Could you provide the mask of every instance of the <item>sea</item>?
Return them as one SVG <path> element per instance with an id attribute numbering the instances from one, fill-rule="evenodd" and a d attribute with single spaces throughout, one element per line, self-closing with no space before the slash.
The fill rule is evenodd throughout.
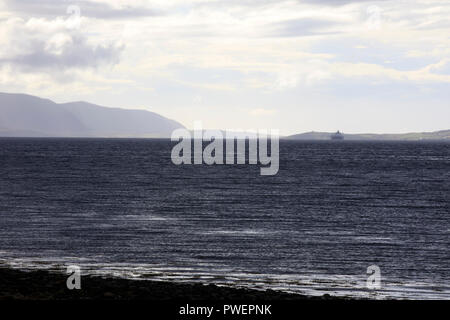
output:
<path id="1" fill-rule="evenodd" d="M 105 277 L 120 277 L 129 279 L 199 283 L 264 290 L 269 289 L 315 296 L 329 295 L 377 299 L 450 299 L 450 142 L 280 141 L 280 171 L 274 176 L 260 176 L 260 165 L 174 165 L 171 160 L 171 150 L 175 143 L 162 139 L 65 139 L 43 138 L 0 138 L 0 266 L 23 269 L 46 269 L 64 272 L 69 265 L 80 265 L 82 275 L 93 274 Z M 379 287 L 372 287 L 375 268 Z"/>

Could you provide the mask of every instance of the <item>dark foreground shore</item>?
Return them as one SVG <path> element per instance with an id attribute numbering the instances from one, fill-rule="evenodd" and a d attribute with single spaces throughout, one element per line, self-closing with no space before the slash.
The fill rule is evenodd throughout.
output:
<path id="1" fill-rule="evenodd" d="M 66 285 L 67 275 L 60 273 L 44 271 L 24 271 L 6 268 L 0 268 L 0 300 L 162 300 L 184 300 L 188 301 L 199 300 L 260 300 L 273 301 L 319 299 L 328 299 L 332 297 L 326 295 L 319 297 L 312 297 L 269 290 L 263 291 L 220 287 L 213 285 L 191 284 L 185 284 L 168 282 L 146 281 L 129 280 L 116 278 L 105 278 L 94 276 L 85 276 L 81 278 L 81 290 L 69 290 Z"/>

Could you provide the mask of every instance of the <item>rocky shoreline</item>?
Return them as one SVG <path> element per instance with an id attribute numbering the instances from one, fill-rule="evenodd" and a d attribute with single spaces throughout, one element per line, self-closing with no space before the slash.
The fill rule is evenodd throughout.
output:
<path id="1" fill-rule="evenodd" d="M 222 301 L 227 300 L 272 301 L 332 299 L 327 293 L 321 297 L 313 297 L 270 290 L 262 291 L 256 290 L 221 287 L 214 285 L 192 284 L 143 280 L 131 280 L 116 278 L 107 278 L 96 276 L 83 276 L 80 290 L 69 290 L 66 285 L 67 278 L 66 274 L 41 270 L 26 271 L 8 268 L 0 268 L 0 300 L 156 300 L 163 301 L 178 300 L 195 301 L 205 300 Z"/>

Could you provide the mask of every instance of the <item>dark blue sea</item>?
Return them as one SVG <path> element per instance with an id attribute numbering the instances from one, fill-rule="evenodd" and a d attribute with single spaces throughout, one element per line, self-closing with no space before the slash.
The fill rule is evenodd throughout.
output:
<path id="1" fill-rule="evenodd" d="M 399 298 L 450 299 L 450 143 L 426 142 L 308 142 L 280 141 L 280 169 L 276 176 L 260 176 L 260 165 L 173 165 L 170 158 L 173 143 L 168 140 L 146 139 L 13 139 L 1 138 L 0 143 L 0 264 L 20 268 L 41 268 L 65 271 L 66 265 L 81 265 L 82 274 L 98 274 L 139 279 L 213 283 L 226 286 L 276 289 L 313 295 L 325 294 L 377 298 Z M 371 290 L 366 287 L 367 267 L 377 265 L 381 271 L 381 290 Z"/>

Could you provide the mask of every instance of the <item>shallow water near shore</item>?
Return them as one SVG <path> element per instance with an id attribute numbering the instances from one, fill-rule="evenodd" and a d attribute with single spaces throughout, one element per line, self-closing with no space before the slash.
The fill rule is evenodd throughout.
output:
<path id="1" fill-rule="evenodd" d="M 449 265 L 450 199 L 450 143 L 399 142 L 308 142 L 280 141 L 280 172 L 274 176 L 261 176 L 256 165 L 174 166 L 170 160 L 171 142 L 167 140 L 137 139 L 0 139 L 0 264 L 18 268 L 41 268 L 62 271 L 69 264 L 81 265 L 83 273 L 151 280 L 213 283 L 226 286 L 273 289 L 310 295 L 332 295 L 376 298 L 393 298 L 450 299 Z M 372 264 L 381 268 L 381 289 L 374 291 L 366 289 L 367 269 Z"/>

